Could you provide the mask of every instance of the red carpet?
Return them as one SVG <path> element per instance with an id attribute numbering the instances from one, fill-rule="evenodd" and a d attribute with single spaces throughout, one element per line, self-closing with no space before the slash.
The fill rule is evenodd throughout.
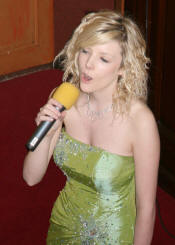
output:
<path id="1" fill-rule="evenodd" d="M 1 195 L 0 208 L 1 213 L 0 218 L 0 245 L 44 245 L 47 234 L 51 209 L 60 189 L 64 186 L 65 178 L 56 166 L 51 161 L 46 175 L 41 183 L 33 187 L 28 187 L 24 182 L 22 178 L 22 165 L 26 150 L 24 146 L 27 141 L 35 129 L 34 119 L 38 110 L 46 101 L 52 89 L 60 83 L 62 74 L 55 70 L 48 70 L 13 79 L 0 84 L 0 94 L 1 116 L 0 124 L 1 132 L 1 158 L 0 171 L 1 175 L 0 182 L 0 191 Z M 157 197 L 159 201 L 161 214 L 165 224 L 169 231 L 175 234 L 175 200 L 169 195 L 159 188 Z M 169 237 L 162 228 L 157 216 L 154 235 L 152 245 L 171 245 L 175 244 L 175 240 Z"/>

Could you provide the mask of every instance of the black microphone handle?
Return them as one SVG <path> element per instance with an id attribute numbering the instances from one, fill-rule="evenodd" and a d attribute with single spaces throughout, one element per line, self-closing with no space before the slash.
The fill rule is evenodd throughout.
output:
<path id="1" fill-rule="evenodd" d="M 29 140 L 26 145 L 26 148 L 31 151 L 34 151 L 44 137 L 55 122 L 57 120 L 52 120 L 54 121 L 42 121 L 36 129 L 35 131 Z M 61 112 L 65 110 L 65 107 L 63 106 L 59 109 L 59 112 Z"/>

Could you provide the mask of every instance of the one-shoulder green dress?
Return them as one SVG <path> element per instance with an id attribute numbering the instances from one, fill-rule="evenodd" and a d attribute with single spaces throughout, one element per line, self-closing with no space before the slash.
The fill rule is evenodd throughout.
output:
<path id="1" fill-rule="evenodd" d="M 103 149 L 86 144 L 75 139 L 70 136 L 63 130 L 54 150 L 54 158 L 55 162 L 67 176 L 67 181 L 65 187 L 60 193 L 55 203 L 51 214 L 50 223 L 47 240 L 47 245 L 67 245 L 71 244 L 78 245 L 132 245 L 133 243 L 135 220 L 136 215 L 135 200 L 135 178 L 134 161 L 133 157 L 127 156 L 123 156 L 111 153 Z"/>

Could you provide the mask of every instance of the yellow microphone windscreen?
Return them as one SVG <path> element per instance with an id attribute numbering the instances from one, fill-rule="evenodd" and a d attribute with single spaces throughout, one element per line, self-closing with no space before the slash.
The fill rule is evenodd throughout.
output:
<path id="1" fill-rule="evenodd" d="M 56 89 L 52 97 L 58 101 L 60 103 L 67 109 L 70 109 L 73 104 L 75 103 L 79 96 L 79 89 L 72 84 L 68 82 L 64 82 Z"/>

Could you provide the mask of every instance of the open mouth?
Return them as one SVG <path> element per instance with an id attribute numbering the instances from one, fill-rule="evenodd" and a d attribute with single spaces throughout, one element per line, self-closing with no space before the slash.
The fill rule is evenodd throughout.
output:
<path id="1" fill-rule="evenodd" d="M 93 77 L 91 77 L 85 73 L 82 73 L 82 81 L 84 82 L 88 82 L 93 79 L 91 78 Z"/>

